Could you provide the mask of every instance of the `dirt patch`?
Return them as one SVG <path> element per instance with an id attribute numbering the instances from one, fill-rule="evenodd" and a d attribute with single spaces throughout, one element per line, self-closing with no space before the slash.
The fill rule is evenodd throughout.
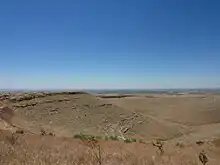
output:
<path id="1" fill-rule="evenodd" d="M 213 142 L 216 147 L 220 147 L 220 138 L 218 138 L 213 141 Z"/>
<path id="2" fill-rule="evenodd" d="M 14 115 L 14 110 L 10 109 L 12 108 L 6 107 L 0 107 L 0 117 L 1 119 L 7 121 L 5 122 L 11 123 L 11 120 Z"/>

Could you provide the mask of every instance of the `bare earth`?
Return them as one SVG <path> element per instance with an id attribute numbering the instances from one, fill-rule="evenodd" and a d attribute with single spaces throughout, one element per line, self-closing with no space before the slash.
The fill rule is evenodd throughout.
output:
<path id="1" fill-rule="evenodd" d="M 199 155 L 202 150 L 207 154 L 208 160 L 208 165 L 220 165 L 220 95 L 208 93 L 206 94 L 186 94 L 176 95 L 160 94 L 138 95 L 93 95 L 81 92 L 66 92 L 50 93 L 43 92 L 39 93 L 2 93 L 0 96 L 0 160 L 1 164 L 43 164 L 47 165 L 54 164 L 107 164 L 111 165 L 116 164 L 133 164 L 184 165 L 196 165 L 200 164 Z M 84 134 L 88 135 L 101 136 L 102 139 L 94 142 L 89 140 L 80 140 L 72 137 L 77 134 Z M 151 142 L 158 139 L 163 143 L 164 154 L 157 149 Z M 131 138 L 135 138 L 137 142 L 127 143 L 123 140 Z M 108 136 L 118 137 L 117 141 L 104 139 Z M 41 135 L 44 129 L 47 135 Z M 19 133 L 18 129 L 24 131 L 24 133 Z M 55 136 L 49 136 L 48 133 L 55 134 Z"/>

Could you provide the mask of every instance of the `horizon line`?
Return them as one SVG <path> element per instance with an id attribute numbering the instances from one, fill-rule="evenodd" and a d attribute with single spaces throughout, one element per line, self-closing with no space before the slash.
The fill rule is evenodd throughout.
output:
<path id="1" fill-rule="evenodd" d="M 19 91 L 19 90 L 23 91 L 27 91 L 29 90 L 34 91 L 51 90 L 214 90 L 219 89 L 220 91 L 220 87 L 208 87 L 200 88 L 196 88 L 190 87 L 192 88 L 74 88 L 76 89 L 72 88 L 56 88 L 52 89 L 48 88 L 43 88 L 39 89 L 35 88 L 30 89 L 20 88 L 0 88 L 0 91 Z"/>

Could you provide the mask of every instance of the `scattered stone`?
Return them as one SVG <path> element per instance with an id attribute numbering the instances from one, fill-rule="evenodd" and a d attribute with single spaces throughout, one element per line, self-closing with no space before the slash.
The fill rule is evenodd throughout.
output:
<path id="1" fill-rule="evenodd" d="M 50 131 L 49 136 L 55 136 L 55 133 L 51 133 Z"/>
<path id="2" fill-rule="evenodd" d="M 63 99 L 59 99 L 56 101 L 60 102 L 69 101 L 71 100 L 65 98 Z"/>
<path id="3" fill-rule="evenodd" d="M 202 145 L 206 142 L 202 140 L 199 140 L 195 142 L 197 143 L 195 144 L 200 145 Z"/>
<path id="4" fill-rule="evenodd" d="M 177 142 L 176 145 L 177 147 L 184 148 L 186 146 L 181 142 Z"/>
<path id="5" fill-rule="evenodd" d="M 19 129 L 15 131 L 17 132 L 15 133 L 20 134 L 24 134 L 24 130 L 20 129 Z"/>
<path id="6" fill-rule="evenodd" d="M 13 96 L 8 99 L 12 102 L 16 102 L 17 100 L 17 98 Z"/>
<path id="7" fill-rule="evenodd" d="M 35 102 L 32 103 L 20 104 L 14 105 L 14 107 L 20 108 L 24 108 L 32 106 L 30 107 L 32 107 L 38 104 Z"/>
<path id="8" fill-rule="evenodd" d="M 83 105 L 87 107 L 91 107 L 91 105 L 87 104 Z"/>
<path id="9" fill-rule="evenodd" d="M 144 122 L 142 121 L 138 121 L 138 124 L 142 124 Z"/>
<path id="10" fill-rule="evenodd" d="M 112 104 L 100 104 L 102 105 L 98 105 L 98 107 L 103 107 L 108 106 L 112 106 Z"/>
<path id="11" fill-rule="evenodd" d="M 58 108 L 53 108 L 55 109 L 50 110 L 50 115 L 56 114 L 60 113 Z"/>
<path id="12" fill-rule="evenodd" d="M 107 119 L 103 119 L 102 122 L 104 123 L 108 123 L 108 120 Z"/>
<path id="13" fill-rule="evenodd" d="M 57 112 L 58 110 L 58 108 L 53 108 L 55 109 L 50 110 L 50 112 Z"/>
<path id="14" fill-rule="evenodd" d="M 55 101 L 52 100 L 45 100 L 44 103 L 51 103 Z"/>
<path id="15" fill-rule="evenodd" d="M 6 93 L 2 93 L 4 94 L 0 94 L 0 100 L 5 100 L 10 98 L 10 94 Z"/>
<path id="16" fill-rule="evenodd" d="M 46 136 L 46 131 L 43 129 L 41 129 L 41 136 Z"/>
<path id="17" fill-rule="evenodd" d="M 122 129 L 122 132 L 125 133 L 130 129 L 127 127 L 126 127 Z"/>

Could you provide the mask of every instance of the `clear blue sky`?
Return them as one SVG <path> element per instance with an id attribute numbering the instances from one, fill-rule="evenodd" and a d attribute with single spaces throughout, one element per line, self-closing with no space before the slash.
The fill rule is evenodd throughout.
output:
<path id="1" fill-rule="evenodd" d="M 1 59 L 0 70 L 0 88 L 24 88 L 31 89 L 54 88 L 171 88 L 183 88 L 220 87 L 220 2 L 216 0 L 5 0 L 0 1 L 0 55 Z"/>

